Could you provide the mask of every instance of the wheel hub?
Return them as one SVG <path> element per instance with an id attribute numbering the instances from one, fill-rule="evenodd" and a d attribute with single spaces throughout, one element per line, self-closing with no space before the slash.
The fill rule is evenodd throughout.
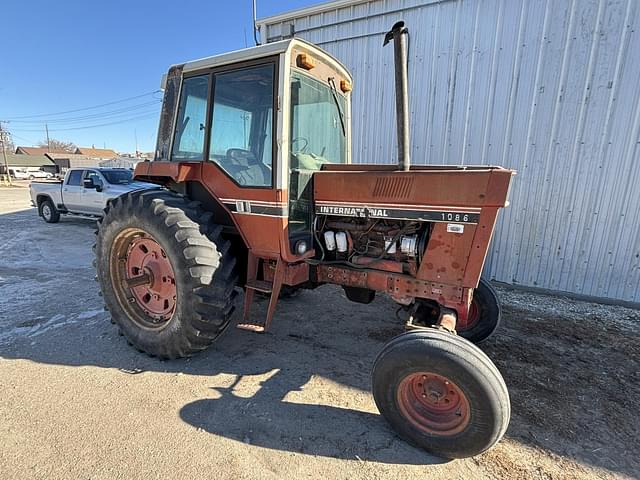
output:
<path id="1" fill-rule="evenodd" d="M 162 248 L 152 237 L 142 236 L 132 240 L 127 249 L 125 260 L 125 282 L 132 295 L 133 301 L 151 318 L 153 323 L 161 322 L 170 319 L 175 309 L 177 292 L 174 272 L 166 253 Z"/>
<path id="2" fill-rule="evenodd" d="M 407 375 L 399 384 L 397 395 L 399 409 L 405 418 L 415 427 L 427 433 L 445 436 L 455 435 L 465 429 L 470 420 L 470 413 L 469 402 L 461 389 L 446 377 L 432 372 L 421 372 Z"/>

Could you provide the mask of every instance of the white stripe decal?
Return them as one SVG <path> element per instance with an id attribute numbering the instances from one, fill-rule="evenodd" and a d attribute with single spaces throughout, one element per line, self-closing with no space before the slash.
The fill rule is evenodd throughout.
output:
<path id="1" fill-rule="evenodd" d="M 282 215 L 268 214 L 249 212 L 239 212 L 235 211 L 231 214 L 238 215 L 243 215 L 260 216 L 274 218 L 284 218 L 288 215 Z"/>
<path id="2" fill-rule="evenodd" d="M 247 199 L 223 198 L 218 199 L 224 203 L 234 203 L 234 204 L 238 201 L 246 202 L 250 202 L 252 204 L 268 206 L 279 207 L 286 207 L 288 203 L 284 202 L 271 202 L 255 200 Z"/>
<path id="3" fill-rule="evenodd" d="M 449 211 L 476 213 L 481 213 L 481 207 L 458 207 L 454 206 L 430 205 L 400 204 L 377 203 L 373 202 L 369 203 L 354 202 L 326 201 L 318 200 L 314 202 L 318 205 L 364 207 L 382 208 L 405 209 L 427 211 L 440 211 L 444 210 Z"/>

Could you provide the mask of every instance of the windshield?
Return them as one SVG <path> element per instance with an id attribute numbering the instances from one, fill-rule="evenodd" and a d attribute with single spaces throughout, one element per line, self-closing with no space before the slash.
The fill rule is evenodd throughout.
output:
<path id="1" fill-rule="evenodd" d="M 335 84 L 330 80 L 322 82 L 293 69 L 291 75 L 291 106 L 289 204 L 289 234 L 292 251 L 296 241 L 303 239 L 310 243 L 310 237 L 312 218 L 312 186 L 311 179 L 315 171 L 319 170 L 324 163 L 347 163 L 346 149 L 345 120 L 342 116 L 346 110 L 346 98 L 335 90 Z"/>
<path id="2" fill-rule="evenodd" d="M 101 172 L 105 178 L 108 183 L 113 184 L 128 184 L 132 182 L 133 172 L 128 170 L 119 170 L 105 171 L 101 171 Z"/>
<path id="3" fill-rule="evenodd" d="M 342 113 L 345 109 L 345 100 L 342 95 L 332 90 L 329 82 L 323 83 L 297 71 L 291 71 L 291 169 L 318 170 L 323 163 L 346 163 L 346 140 L 343 125 Z"/>

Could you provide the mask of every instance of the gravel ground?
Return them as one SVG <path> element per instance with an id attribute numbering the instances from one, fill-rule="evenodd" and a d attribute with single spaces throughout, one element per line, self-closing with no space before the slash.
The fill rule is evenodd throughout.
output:
<path id="1" fill-rule="evenodd" d="M 505 439 L 491 451 L 471 459 L 446 462 L 413 448 L 394 436 L 378 413 L 369 392 L 370 365 L 385 342 L 401 331 L 392 301 L 379 296 L 370 306 L 349 303 L 338 288 L 324 287 L 281 302 L 271 334 L 259 335 L 230 328 L 214 347 L 193 359 L 161 362 L 134 351 L 119 335 L 102 308 L 91 264 L 94 221 L 66 217 L 58 224 L 46 225 L 29 206 L 27 188 L 0 188 L 0 479 L 78 478 L 109 479 L 190 478 L 407 478 L 519 479 L 638 478 L 640 383 L 640 311 L 498 288 L 504 307 L 503 326 L 483 347 L 501 370 L 510 389 L 513 414 Z M 267 302 L 262 301 L 254 313 L 260 316 Z"/>

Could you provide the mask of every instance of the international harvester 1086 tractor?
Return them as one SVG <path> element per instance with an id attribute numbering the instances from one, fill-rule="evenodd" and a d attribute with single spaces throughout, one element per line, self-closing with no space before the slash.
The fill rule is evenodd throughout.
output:
<path id="1" fill-rule="evenodd" d="M 337 284 L 353 302 L 370 303 L 376 293 L 385 293 L 405 310 L 407 332 L 392 339 L 377 356 L 372 373 L 372 394 L 381 413 L 403 438 L 437 455 L 451 458 L 473 456 L 493 446 L 506 431 L 510 414 L 509 396 L 501 374 L 487 356 L 473 344 L 489 336 L 499 321 L 500 306 L 490 285 L 479 279 L 499 209 L 506 206 L 512 170 L 487 166 L 419 166 L 410 164 L 407 87 L 407 30 L 400 21 L 384 38 L 394 44 L 398 148 L 398 165 L 351 164 L 351 76 L 344 66 L 324 51 L 300 39 L 291 39 L 172 66 L 164 79 L 164 96 L 154 161 L 139 163 L 134 178 L 157 184 L 160 188 L 124 194 L 109 203 L 99 226 L 96 247 L 97 276 L 112 320 L 135 348 L 168 360 L 191 355 L 208 347 L 228 326 L 237 294 L 244 289 L 244 318 L 238 328 L 262 333 L 269 328 L 279 296 L 295 289 Z M 265 321 L 252 321 L 250 310 L 255 291 L 270 296 Z"/>

